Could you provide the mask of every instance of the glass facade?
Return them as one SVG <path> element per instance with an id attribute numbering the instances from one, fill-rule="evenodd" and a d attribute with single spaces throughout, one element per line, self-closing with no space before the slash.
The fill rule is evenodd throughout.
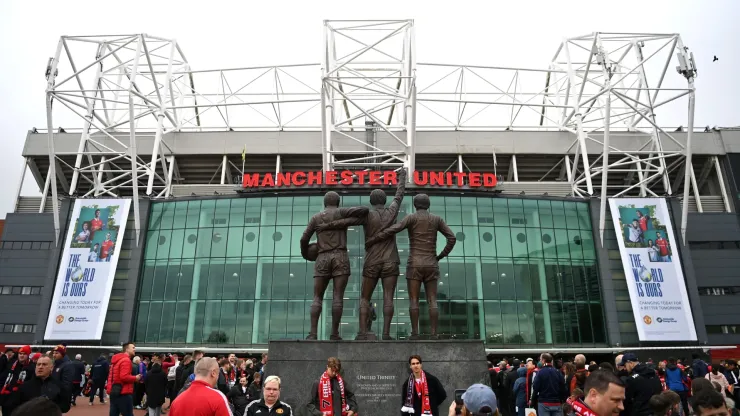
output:
<path id="1" fill-rule="evenodd" d="M 152 203 L 140 289 L 134 339 L 139 344 L 264 345 L 271 339 L 303 339 L 308 331 L 313 282 L 313 264 L 300 257 L 299 240 L 311 215 L 323 209 L 323 196 L 261 197 Z M 431 211 L 443 217 L 456 234 L 458 242 L 449 257 L 440 263 L 439 303 L 440 313 L 439 331 L 442 338 L 483 339 L 489 347 L 606 344 L 606 339 L 591 221 L 587 203 L 573 201 L 464 196 L 431 196 Z M 364 239 L 362 227 L 352 227 L 347 231 L 352 274 L 345 296 L 341 336 L 353 340 L 358 330 L 360 278 L 363 263 Z M 410 334 L 405 276 L 401 275 L 397 286 L 392 336 L 401 340 Z M 330 331 L 331 289 L 326 295 L 318 339 L 327 339 Z M 372 328 L 377 332 L 383 321 L 382 294 L 379 284 L 373 297 L 378 317 Z M 406 231 L 397 235 L 402 275 L 409 247 Z M 343 196 L 343 206 L 368 204 L 368 196 Z M 429 331 L 428 312 L 422 299 L 420 331 Z M 412 211 L 412 197 L 405 197 L 398 221 Z M 446 241 L 439 235 L 438 252 Z"/>

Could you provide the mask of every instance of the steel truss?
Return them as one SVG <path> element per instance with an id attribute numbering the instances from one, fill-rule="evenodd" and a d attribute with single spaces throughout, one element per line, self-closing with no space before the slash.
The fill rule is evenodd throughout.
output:
<path id="1" fill-rule="evenodd" d="M 380 166 L 397 168 L 401 166 L 414 170 L 414 151 L 416 124 L 416 77 L 414 35 L 414 25 L 412 20 L 380 20 L 376 21 L 324 21 L 324 49 L 321 98 L 323 142 L 323 167 L 325 171 L 343 167 L 363 168 L 369 166 Z M 374 133 L 380 131 L 391 137 L 397 146 L 393 149 L 370 140 L 362 140 L 348 133 L 358 130 L 357 123 L 360 131 L 364 131 L 366 126 Z M 343 141 L 358 142 L 367 147 L 367 151 L 353 151 L 341 145 Z M 399 135 L 397 131 L 404 131 L 406 135 Z"/>
<path id="2" fill-rule="evenodd" d="M 554 169 L 560 168 L 575 197 L 601 197 L 600 233 L 604 235 L 606 198 L 629 195 L 660 196 L 683 192 L 682 234 L 684 238 L 690 194 L 701 212 L 701 203 L 691 158 L 696 66 L 678 34 L 642 34 L 596 33 L 563 40 L 547 69 L 420 63 L 418 79 L 413 20 L 356 21 L 325 20 L 322 63 L 193 71 L 176 41 L 143 34 L 116 36 L 63 36 L 47 70 L 47 125 L 50 166 L 43 197 L 51 191 L 57 236 L 59 232 L 57 187 L 76 197 L 133 196 L 137 238 L 140 230 L 138 203 L 141 192 L 151 198 L 169 198 L 172 184 L 179 178 L 175 151 L 167 136 L 174 131 L 322 130 L 323 170 L 415 167 L 416 132 L 426 130 L 474 131 L 553 130 L 571 134 L 573 140 Z M 83 120 L 80 142 L 73 167 L 54 149 L 55 133 L 52 105 Z M 657 122 L 656 111 L 674 112 L 681 103 L 687 103 L 685 140 L 679 140 Z M 226 156 L 214 170 L 224 185 L 238 168 Z M 609 138 L 630 131 L 629 148 L 618 147 Z M 71 183 L 65 184 L 56 169 L 62 164 L 74 170 Z M 511 156 L 509 180 L 518 181 L 516 155 Z M 669 181 L 669 172 L 680 171 L 684 180 Z M 716 157 L 709 167 L 722 177 Z M 720 177 L 723 197 L 729 210 L 724 184 Z M 458 156 L 458 169 L 465 169 L 465 162 Z M 490 148 L 495 165 L 496 149 L 493 142 Z M 275 170 L 281 170 L 279 155 Z M 699 183 L 707 178 L 703 171 Z"/>

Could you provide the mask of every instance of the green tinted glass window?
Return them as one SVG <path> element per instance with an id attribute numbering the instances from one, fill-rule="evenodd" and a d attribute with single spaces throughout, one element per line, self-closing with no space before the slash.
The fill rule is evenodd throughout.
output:
<path id="1" fill-rule="evenodd" d="M 301 339 L 307 334 L 313 293 L 315 263 L 302 259 L 299 240 L 311 216 L 323 209 L 323 195 L 250 197 L 152 203 L 145 237 L 134 338 L 140 345 L 176 344 L 196 346 L 264 346 L 271 339 Z M 459 195 L 431 195 L 431 212 L 444 218 L 458 240 L 448 258 L 441 261 L 438 285 L 439 334 L 442 338 L 483 339 L 488 345 L 506 348 L 530 345 L 605 344 L 606 338 L 595 246 L 588 203 L 572 200 L 545 200 Z M 352 276 L 346 290 L 340 336 L 351 340 L 358 331 L 358 313 L 365 238 L 363 226 L 349 226 L 347 231 L 347 249 Z M 400 260 L 400 277 L 394 297 L 395 309 L 390 336 L 404 340 L 410 336 L 408 291 L 404 282 L 410 243 L 407 231 L 396 234 Z M 327 340 L 331 330 L 331 286 L 324 297 L 318 337 Z M 376 315 L 374 330 L 379 331 L 384 318 L 382 284 L 378 284 L 371 299 Z M 420 329 L 425 337 L 431 321 L 423 294 L 420 304 Z M 368 205 L 367 195 L 342 195 L 341 206 Z M 414 212 L 411 194 L 405 197 L 397 221 Z M 438 233 L 436 251 L 441 252 L 447 241 Z"/>

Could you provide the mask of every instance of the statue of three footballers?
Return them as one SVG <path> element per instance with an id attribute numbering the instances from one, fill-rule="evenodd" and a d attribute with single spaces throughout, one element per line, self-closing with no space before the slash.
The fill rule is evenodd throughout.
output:
<path id="1" fill-rule="evenodd" d="M 437 304 L 437 286 L 440 276 L 438 262 L 451 252 L 456 242 L 454 234 L 442 218 L 429 212 L 430 200 L 426 194 L 417 194 L 413 200 L 416 212 L 407 216 L 397 224 L 396 220 L 404 195 L 407 176 L 406 169 L 401 169 L 396 192 L 391 205 L 386 207 L 386 193 L 380 189 L 373 190 L 370 195 L 371 210 L 366 207 L 339 208 L 340 200 L 339 195 L 332 191 L 326 193 L 324 199 L 325 209 L 312 217 L 300 240 L 301 251 L 304 258 L 315 261 L 314 270 L 314 295 L 311 307 L 311 327 L 307 340 L 317 340 L 317 328 L 322 309 L 323 298 L 330 281 L 333 281 L 332 324 L 331 340 L 341 340 L 339 329 L 343 308 L 343 298 L 350 274 L 349 257 L 347 251 L 347 228 L 354 225 L 362 225 L 364 229 L 366 253 L 362 275 L 358 340 L 368 339 L 368 318 L 371 311 L 371 297 L 380 279 L 383 289 L 383 312 L 384 317 L 382 339 L 391 340 L 390 327 L 394 312 L 393 298 L 397 283 L 400 260 L 394 235 L 404 230 L 408 230 L 410 246 L 406 275 L 410 304 L 409 308 L 412 330 L 409 340 L 419 339 L 419 296 L 423 283 L 429 309 L 432 339 L 438 339 L 437 329 L 439 314 Z M 441 253 L 436 253 L 437 232 L 444 234 L 447 243 Z M 315 232 L 317 234 L 316 253 L 310 253 L 309 241 Z"/>

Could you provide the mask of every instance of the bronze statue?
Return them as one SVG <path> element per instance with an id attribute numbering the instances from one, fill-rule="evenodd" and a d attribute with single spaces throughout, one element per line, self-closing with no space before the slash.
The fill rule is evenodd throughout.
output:
<path id="1" fill-rule="evenodd" d="M 363 277 L 360 302 L 359 333 L 356 339 L 360 340 L 367 339 L 369 331 L 368 318 L 371 298 L 379 279 L 382 283 L 384 302 L 383 308 L 384 320 L 382 339 L 391 341 L 390 326 L 394 313 L 394 304 L 393 299 L 399 274 L 399 266 L 400 262 L 395 237 L 393 236 L 370 247 L 366 247 L 363 270 Z M 369 211 L 366 216 L 357 217 L 340 220 L 320 226 L 318 230 L 346 228 L 351 225 L 363 225 L 366 241 L 395 223 L 404 195 L 407 176 L 406 170 L 402 169 L 398 178 L 396 192 L 393 200 L 389 207 L 385 207 L 387 197 L 384 191 L 380 189 L 373 190 L 370 195 L 370 202 L 374 209 Z"/>
<path id="2" fill-rule="evenodd" d="M 419 313 L 419 294 L 423 282 L 429 308 L 431 324 L 431 339 L 438 339 L 437 330 L 438 323 L 437 288 L 439 277 L 439 267 L 438 262 L 449 254 L 456 243 L 456 239 L 453 233 L 442 218 L 429 212 L 430 200 L 426 194 L 419 194 L 414 197 L 413 201 L 416 212 L 407 216 L 400 222 L 376 234 L 366 241 L 366 250 L 401 231 L 407 228 L 410 241 L 410 252 L 408 260 L 406 277 L 410 301 L 409 309 L 412 329 L 410 340 L 419 339 L 418 327 Z M 446 246 L 438 256 L 436 252 L 436 241 L 438 232 L 442 233 L 447 239 Z"/>
<path id="3" fill-rule="evenodd" d="M 324 194 L 324 210 L 312 216 L 300 240 L 301 251 L 303 258 L 309 260 L 309 242 L 314 233 L 317 232 L 317 241 L 318 255 L 315 261 L 314 270 L 314 295 L 311 307 L 311 327 L 310 332 L 306 339 L 313 340 L 317 339 L 317 331 L 318 321 L 321 314 L 323 298 L 330 281 L 333 280 L 332 325 L 331 340 L 342 340 L 338 332 L 343 310 L 343 298 L 350 274 L 350 265 L 347 250 L 347 238 L 346 227 L 333 229 L 319 230 L 319 226 L 333 221 L 353 217 L 363 217 L 370 210 L 366 207 L 339 208 L 340 198 L 336 192 L 331 191 Z"/>

